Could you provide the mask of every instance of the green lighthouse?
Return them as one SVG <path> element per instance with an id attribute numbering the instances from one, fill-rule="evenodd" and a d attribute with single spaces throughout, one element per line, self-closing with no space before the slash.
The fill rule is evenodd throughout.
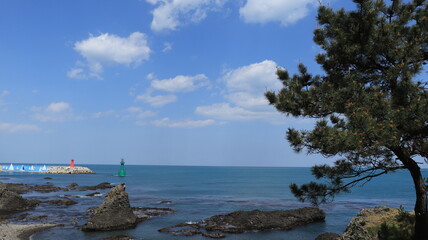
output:
<path id="1" fill-rule="evenodd" d="M 121 159 L 121 163 L 120 161 L 121 164 L 120 169 L 118 173 L 118 177 L 119 176 L 123 177 L 126 176 L 125 165 L 124 166 L 125 162 L 124 159 Z"/>

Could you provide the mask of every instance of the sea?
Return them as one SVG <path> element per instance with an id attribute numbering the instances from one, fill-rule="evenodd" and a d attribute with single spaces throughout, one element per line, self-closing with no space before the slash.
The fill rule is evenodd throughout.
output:
<path id="1" fill-rule="evenodd" d="M 159 229 L 185 222 L 197 222 L 215 215 L 228 213 L 239 210 L 263 210 L 292 209 L 309 206 L 309 203 L 301 203 L 293 196 L 288 187 L 290 183 L 302 184 L 314 180 L 309 168 L 299 167 L 226 167 L 126 165 L 126 177 L 117 176 L 120 165 L 85 165 L 93 170 L 97 174 L 79 175 L 53 175 L 34 173 L 10 173 L 0 172 L 0 181 L 34 185 L 51 184 L 64 188 L 72 183 L 76 183 L 80 186 L 93 186 L 105 181 L 114 184 L 125 183 L 132 207 L 172 208 L 176 213 L 153 218 L 139 224 L 135 229 L 109 232 L 83 232 L 77 229 L 85 223 L 89 216 L 87 210 L 102 203 L 107 190 L 97 190 L 103 195 L 91 197 L 85 195 L 96 191 L 63 191 L 47 193 L 33 192 L 23 194 L 24 198 L 43 200 L 70 198 L 78 203 L 67 207 L 48 204 L 41 204 L 31 211 L 24 220 L 12 220 L 16 223 L 31 223 L 40 222 L 65 224 L 63 227 L 58 227 L 33 235 L 32 240 L 58 240 L 97 239 L 115 235 L 127 235 L 146 240 L 175 240 L 186 239 L 191 240 L 208 239 L 200 235 L 190 236 L 174 236 L 168 233 L 159 233 Z M 408 172 L 403 170 L 378 177 L 363 185 L 354 187 L 351 192 L 338 195 L 333 202 L 320 206 L 326 213 L 325 221 L 296 228 L 290 231 L 255 232 L 241 234 L 227 234 L 226 240 L 253 240 L 257 239 L 274 240 L 313 240 L 320 234 L 326 232 L 342 233 L 350 220 L 363 208 L 371 208 L 377 206 L 402 207 L 410 212 L 414 207 L 415 197 L 412 180 Z M 39 216 L 43 216 L 40 221 L 31 219 Z M 427 177 L 428 170 L 424 168 L 423 173 Z M 53 179 L 44 179 L 49 176 Z"/>

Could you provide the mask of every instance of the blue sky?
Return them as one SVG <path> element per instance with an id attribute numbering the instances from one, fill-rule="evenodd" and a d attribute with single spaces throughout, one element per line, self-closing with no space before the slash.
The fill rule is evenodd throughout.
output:
<path id="1" fill-rule="evenodd" d="M 315 18 L 318 1 L 303 0 L 73 0 L 2 0 L 0 7 L 0 163 L 18 162 L 45 163 L 67 163 L 74 158 L 77 164 L 118 164 L 122 157 L 129 164 L 255 166 L 310 166 L 315 163 L 330 162 L 321 157 L 294 153 L 284 138 L 287 127 L 311 128 L 312 120 L 291 118 L 276 112 L 263 97 L 265 90 L 278 90 L 281 86 L 275 75 L 276 67 L 283 67 L 294 73 L 298 62 L 304 62 L 313 73 L 320 70 L 314 62 L 314 56 L 319 50 L 312 40 L 312 33 L 316 26 Z M 339 8 L 350 2 L 332 1 L 331 6 Z"/>

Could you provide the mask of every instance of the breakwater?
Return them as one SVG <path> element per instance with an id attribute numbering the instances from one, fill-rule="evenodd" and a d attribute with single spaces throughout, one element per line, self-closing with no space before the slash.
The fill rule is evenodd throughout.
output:
<path id="1" fill-rule="evenodd" d="M 94 172 L 90 169 L 86 167 L 82 167 L 76 166 L 72 167 L 68 166 L 57 166 L 35 165 L 29 165 L 19 164 L 15 165 L 12 164 L 8 165 L 0 165 L 0 171 L 3 172 L 19 172 L 38 173 L 59 174 L 93 174 Z"/>

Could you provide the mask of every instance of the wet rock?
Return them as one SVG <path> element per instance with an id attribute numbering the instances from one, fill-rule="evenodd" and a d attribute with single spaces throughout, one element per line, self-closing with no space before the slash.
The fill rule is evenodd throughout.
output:
<path id="1" fill-rule="evenodd" d="M 46 215 L 42 215 L 38 216 L 35 216 L 30 219 L 34 221 L 45 219 L 49 216 Z"/>
<path id="2" fill-rule="evenodd" d="M 50 204 L 59 205 L 63 205 L 68 206 L 73 205 L 78 203 L 74 201 L 69 199 L 61 199 L 59 200 L 51 200 L 43 201 L 41 202 Z"/>
<path id="3" fill-rule="evenodd" d="M 126 235 L 115 235 L 113 236 L 112 236 L 104 238 L 96 239 L 99 240 L 131 240 L 136 238 Z"/>
<path id="4" fill-rule="evenodd" d="M 32 189 L 35 191 L 47 193 L 50 192 L 54 192 L 63 190 L 65 190 L 59 187 L 54 186 L 54 185 L 49 184 L 47 185 L 38 185 L 32 186 Z"/>
<path id="5" fill-rule="evenodd" d="M 114 187 L 109 183 L 107 182 L 102 182 L 104 183 L 101 183 L 97 185 L 93 186 L 89 186 L 83 187 L 78 188 L 78 190 L 82 191 L 95 190 L 102 190 L 112 188 Z"/>
<path id="6" fill-rule="evenodd" d="M 85 196 L 93 197 L 94 196 L 99 196 L 103 195 L 99 192 L 93 192 L 95 193 L 86 194 Z"/>
<path id="7" fill-rule="evenodd" d="M 149 208 L 137 207 L 133 207 L 132 209 L 133 213 L 137 216 L 138 222 L 141 222 L 147 220 L 151 218 L 165 215 L 175 213 L 176 211 L 172 209 L 168 208 Z"/>
<path id="8" fill-rule="evenodd" d="M 11 183 L 0 183 L 0 190 L 3 189 L 5 189 L 16 193 L 21 194 L 25 193 L 31 190 L 31 187 L 28 186 L 23 184 Z"/>
<path id="9" fill-rule="evenodd" d="M 69 188 L 74 188 L 80 186 L 76 183 L 72 183 L 69 185 L 65 187 Z"/>
<path id="10" fill-rule="evenodd" d="M 221 237 L 221 234 L 215 234 L 219 232 L 228 233 L 242 233 L 256 231 L 283 231 L 290 230 L 299 226 L 305 225 L 310 223 L 322 221 L 325 219 L 325 214 L 321 209 L 309 207 L 304 208 L 289 210 L 263 211 L 259 210 L 247 211 L 238 211 L 223 215 L 217 215 L 196 223 L 184 223 L 158 230 L 161 232 L 168 232 L 177 235 L 182 235 L 208 234 L 216 233 L 212 236 Z"/>
<path id="11" fill-rule="evenodd" d="M 6 189 L 13 192 L 20 194 L 26 193 L 30 191 L 47 192 L 53 192 L 57 191 L 66 190 L 64 189 L 50 184 L 44 185 L 30 185 L 11 183 L 0 183 L 0 189 Z"/>
<path id="12" fill-rule="evenodd" d="M 53 179 L 54 178 L 48 177 L 44 177 L 44 179 L 49 180 Z"/>
<path id="13" fill-rule="evenodd" d="M 329 233 L 324 233 L 319 235 L 315 240 L 338 240 L 341 236 L 341 235 L 336 233 L 332 233 L 328 232 Z"/>
<path id="14" fill-rule="evenodd" d="M 128 195 L 125 191 L 125 184 L 122 183 L 111 189 L 109 193 L 106 194 L 104 202 L 96 208 L 86 224 L 80 229 L 83 231 L 101 231 L 118 230 L 134 228 L 138 222 L 137 217 L 133 212 L 130 206 L 129 202 Z"/>
<path id="15" fill-rule="evenodd" d="M 26 213 L 23 214 L 21 214 L 15 218 L 17 219 L 15 220 L 19 221 L 23 220 L 28 216 L 32 214 Z"/>
<path id="16" fill-rule="evenodd" d="M 38 203 L 38 201 L 28 200 L 19 195 L 18 193 L 14 192 L 4 189 L 0 189 L 0 212 L 6 213 L 19 210 L 24 210 L 29 209 L 36 206 Z"/>

